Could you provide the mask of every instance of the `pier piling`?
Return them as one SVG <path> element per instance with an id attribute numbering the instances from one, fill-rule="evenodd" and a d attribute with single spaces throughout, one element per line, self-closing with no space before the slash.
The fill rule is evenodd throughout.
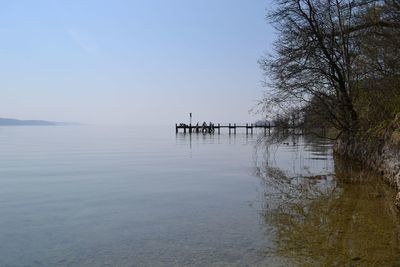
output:
<path id="1" fill-rule="evenodd" d="M 238 125 L 235 123 L 230 123 L 227 125 L 222 125 L 219 123 L 216 125 L 212 124 L 205 126 L 207 127 L 197 125 L 187 124 L 182 123 L 178 124 L 176 122 L 175 127 L 175 132 L 179 134 L 179 129 L 183 129 L 183 133 L 187 133 L 188 132 L 189 134 L 196 133 L 209 133 L 211 134 L 216 132 L 217 129 L 219 135 L 221 132 L 221 128 L 228 128 L 228 129 L 229 134 L 231 134 L 233 128 L 233 133 L 236 134 L 238 128 L 245 128 L 246 130 L 246 135 L 250 135 L 249 134 L 253 135 L 255 127 L 256 128 L 260 128 L 264 131 L 264 135 L 268 134 L 267 133 L 267 127 L 268 129 L 268 133 L 270 136 L 271 134 L 271 127 L 275 127 L 269 124 L 267 125 L 258 125 L 246 123 L 247 124 Z"/>

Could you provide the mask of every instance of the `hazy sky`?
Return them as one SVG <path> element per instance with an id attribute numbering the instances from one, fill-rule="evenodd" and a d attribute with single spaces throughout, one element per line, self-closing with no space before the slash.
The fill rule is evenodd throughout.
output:
<path id="1" fill-rule="evenodd" d="M 269 0 L 112 0 L 107 1 L 91 0 L 60 0 L 36 1 L 2 0 L 0 10 L 0 87 L 1 93 L 0 116 L 25 119 L 41 119 L 102 124 L 132 124 L 155 123 L 170 124 L 186 120 L 189 112 L 193 112 L 194 121 L 235 122 L 250 122 L 257 117 L 248 113 L 264 90 L 261 85 L 262 75 L 256 61 L 270 48 L 274 38 L 272 28 L 264 21 Z"/>

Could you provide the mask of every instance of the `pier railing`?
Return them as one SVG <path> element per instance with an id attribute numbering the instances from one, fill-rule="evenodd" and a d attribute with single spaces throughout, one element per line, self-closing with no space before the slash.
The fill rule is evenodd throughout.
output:
<path id="1" fill-rule="evenodd" d="M 269 124 L 267 125 L 260 125 L 250 124 L 242 125 L 238 125 L 235 123 L 232 124 L 230 123 L 226 125 L 217 124 L 203 125 L 196 125 L 186 124 L 180 123 L 182 124 L 175 124 L 176 133 L 178 133 L 180 129 L 185 133 L 216 133 L 220 134 L 221 133 L 221 129 L 225 129 L 224 128 L 228 129 L 229 134 L 233 133 L 236 134 L 237 129 L 244 129 L 246 130 L 246 134 L 253 134 L 253 129 L 258 128 L 264 129 L 265 134 L 268 130 L 269 135 L 272 127 L 274 127 Z"/>

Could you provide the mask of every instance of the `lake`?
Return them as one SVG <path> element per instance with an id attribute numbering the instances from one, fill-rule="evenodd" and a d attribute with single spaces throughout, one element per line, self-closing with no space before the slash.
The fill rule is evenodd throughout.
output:
<path id="1" fill-rule="evenodd" d="M 393 266 L 400 265 L 400 231 L 399 216 L 392 204 L 395 192 L 376 176 L 353 163 L 333 157 L 331 143 L 311 136 L 292 136 L 276 144 L 271 144 L 262 132 L 247 136 L 243 133 L 214 135 L 175 133 L 174 127 L 145 127 L 55 126 L 25 127 L 0 127 L 0 266 L 301 266 L 306 265 L 329 266 Z"/>

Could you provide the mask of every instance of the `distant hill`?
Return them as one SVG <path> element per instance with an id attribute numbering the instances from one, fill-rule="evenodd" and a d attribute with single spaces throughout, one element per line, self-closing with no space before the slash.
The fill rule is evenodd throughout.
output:
<path id="1" fill-rule="evenodd" d="M 0 126 L 43 126 L 58 125 L 58 123 L 54 122 L 47 121 L 41 120 L 22 120 L 6 118 L 0 118 Z"/>

